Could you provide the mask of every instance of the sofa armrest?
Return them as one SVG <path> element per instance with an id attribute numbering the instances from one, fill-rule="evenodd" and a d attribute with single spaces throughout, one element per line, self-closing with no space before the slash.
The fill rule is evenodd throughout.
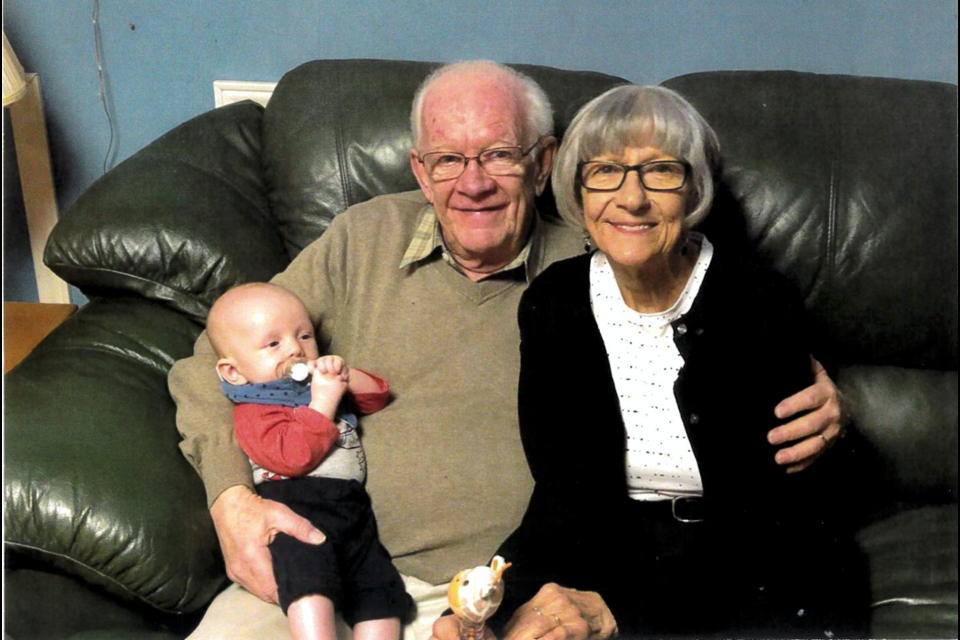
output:
<path id="1" fill-rule="evenodd" d="M 958 371 L 943 371 L 884 366 L 859 365 L 838 368 L 835 378 L 851 414 L 855 428 L 872 451 L 878 465 L 869 486 L 870 500 L 883 510 L 903 504 L 956 504 L 958 496 Z"/>
<path id="2" fill-rule="evenodd" d="M 265 195 L 260 156 L 262 107 L 247 101 L 202 114 L 159 138 L 100 178 L 66 211 L 52 233 L 43 258 L 52 270 L 91 297 L 138 294 L 149 299 L 158 300 L 199 320 L 205 317 L 211 303 L 229 287 L 251 280 L 267 280 L 290 263 Z"/>
<path id="3" fill-rule="evenodd" d="M 872 522 L 857 533 L 857 540 L 869 560 L 872 610 L 870 637 L 881 638 L 957 638 L 958 548 L 958 512 L 957 503 L 906 509 Z"/>
<path id="4" fill-rule="evenodd" d="M 130 601 L 164 613 L 184 614 L 203 607 L 226 581 L 217 539 L 206 505 L 202 482 L 181 454 L 175 420 L 175 406 L 167 390 L 166 375 L 175 360 L 190 354 L 200 326 L 164 305 L 137 298 L 92 301 L 58 328 L 6 378 L 5 469 L 4 503 L 5 543 L 10 548 Z"/>

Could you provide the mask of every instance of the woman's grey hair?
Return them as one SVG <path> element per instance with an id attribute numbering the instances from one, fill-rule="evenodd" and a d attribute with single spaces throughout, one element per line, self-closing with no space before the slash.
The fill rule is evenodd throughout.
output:
<path id="1" fill-rule="evenodd" d="M 467 72 L 483 71 L 504 74 L 515 80 L 519 89 L 517 96 L 524 118 L 524 129 L 523 134 L 526 139 L 520 142 L 525 147 L 531 145 L 539 139 L 554 134 L 553 110 L 548 97 L 540 86 L 531 78 L 525 74 L 500 63 L 486 60 L 456 62 L 442 66 L 435 70 L 422 82 L 415 95 L 411 111 L 410 125 L 415 145 L 420 146 L 422 114 L 425 97 L 433 84 L 438 80 L 449 75 Z"/>
<path id="2" fill-rule="evenodd" d="M 578 174 L 579 164 L 605 154 L 619 154 L 627 147 L 654 147 L 667 154 L 690 164 L 693 205 L 685 218 L 685 228 L 690 228 L 702 222 L 709 212 L 715 192 L 715 179 L 719 169 L 719 144 L 715 132 L 691 104 L 679 94 L 667 88 L 655 86 L 622 85 L 609 90 L 585 105 L 574 118 L 564 137 L 552 174 L 553 189 L 559 212 L 565 220 L 579 228 L 583 228 L 583 211 Z"/>

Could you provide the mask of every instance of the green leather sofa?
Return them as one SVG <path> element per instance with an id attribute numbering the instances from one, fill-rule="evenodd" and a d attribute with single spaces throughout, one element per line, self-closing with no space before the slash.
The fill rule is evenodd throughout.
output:
<path id="1" fill-rule="evenodd" d="M 417 188 L 408 166 L 408 111 L 413 92 L 432 64 L 347 60 L 309 62 L 284 76 L 267 108 L 241 103 L 206 113 L 176 128 L 103 176 L 63 216 L 46 247 L 45 262 L 91 299 L 6 378 L 5 465 L 5 633 L 12 638 L 180 638 L 187 635 L 226 580 L 202 485 L 182 455 L 166 375 L 174 361 L 190 354 L 210 303 L 232 284 L 270 278 L 350 205 L 380 194 Z M 858 539 L 870 562 L 873 636 L 957 637 L 958 453 L 957 87 L 938 83 L 778 72 L 715 72 L 679 77 L 664 83 L 687 96 L 717 129 L 726 160 L 721 190 L 708 233 L 744 251 L 752 251 L 797 282 L 805 295 L 819 352 L 838 382 L 876 468 L 859 487 L 836 487 L 861 522 Z M 560 134 L 582 103 L 620 80 L 598 74 L 524 66 L 554 100 Z M 539 206 L 552 211 L 549 192 Z"/>

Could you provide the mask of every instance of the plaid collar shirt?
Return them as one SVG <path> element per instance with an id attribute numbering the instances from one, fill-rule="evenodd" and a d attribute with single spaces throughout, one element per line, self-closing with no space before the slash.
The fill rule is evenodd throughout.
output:
<path id="1" fill-rule="evenodd" d="M 401 269 L 418 262 L 440 255 L 445 262 L 460 271 L 461 269 L 445 245 L 439 221 L 432 206 L 426 206 L 421 214 L 421 218 L 399 266 Z M 483 279 L 499 276 L 520 275 L 529 283 L 535 275 L 530 258 L 535 253 L 534 245 L 538 243 L 537 222 L 538 215 L 534 214 L 533 226 L 530 233 L 530 237 L 519 254 L 509 263 L 500 269 L 484 277 Z"/>

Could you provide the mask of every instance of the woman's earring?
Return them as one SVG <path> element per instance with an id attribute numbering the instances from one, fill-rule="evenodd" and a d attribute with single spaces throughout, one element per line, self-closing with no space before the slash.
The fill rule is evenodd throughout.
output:
<path id="1" fill-rule="evenodd" d="M 592 249 L 590 244 L 591 240 L 590 236 L 586 230 L 584 230 L 583 233 L 584 249 L 585 253 L 590 253 Z"/>

